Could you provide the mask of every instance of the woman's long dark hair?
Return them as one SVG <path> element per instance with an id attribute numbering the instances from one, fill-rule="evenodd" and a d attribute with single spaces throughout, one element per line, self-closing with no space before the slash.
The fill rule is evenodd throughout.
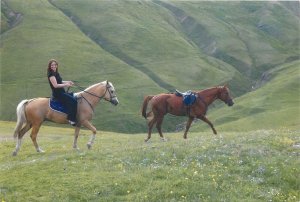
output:
<path id="1" fill-rule="evenodd" d="M 55 62 L 57 65 L 56 73 L 57 72 L 58 74 L 58 62 L 54 59 L 50 59 L 52 60 L 49 60 L 48 64 L 47 73 L 48 75 L 51 71 L 52 73 L 51 64 L 53 62 Z"/>

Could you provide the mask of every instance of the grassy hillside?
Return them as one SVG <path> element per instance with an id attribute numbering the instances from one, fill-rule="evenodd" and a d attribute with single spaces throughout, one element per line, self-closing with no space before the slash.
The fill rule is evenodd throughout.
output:
<path id="1" fill-rule="evenodd" d="M 300 100 L 300 61 L 296 61 L 273 69 L 270 71 L 265 73 L 261 81 L 261 87 L 245 95 L 235 99 L 235 105 L 231 108 L 225 106 L 220 104 L 220 108 L 207 115 L 215 125 L 219 131 L 241 131 L 257 129 L 274 129 L 283 127 L 300 130 L 300 110 L 299 106 Z M 192 131 L 196 131 L 206 129 L 210 130 L 209 126 L 208 126 L 202 122 L 192 125 Z"/>
<path id="2" fill-rule="evenodd" d="M 50 89 L 45 75 L 47 62 L 51 58 L 56 58 L 60 64 L 59 70 L 65 80 L 73 80 L 83 87 L 108 79 L 115 85 L 120 102 L 120 106 L 114 107 L 107 103 L 101 103 L 96 109 L 94 123 L 98 129 L 131 133 L 146 132 L 145 123 L 139 114 L 140 106 L 145 95 L 171 91 L 176 88 L 182 91 L 192 89 L 196 90 L 229 82 L 234 97 L 246 94 L 260 77 L 263 72 L 270 71 L 280 65 L 299 59 L 299 17 L 296 12 L 300 2 L 281 3 L 267 2 L 211 2 L 179 1 L 64 1 L 37 1 L 3 0 L 1 9 L 1 45 L 1 91 L 0 114 L 2 120 L 15 120 L 15 108 L 21 99 L 36 97 L 50 96 Z M 177 124 L 186 120 L 169 116 L 164 123 L 164 130 L 174 131 Z M 293 111 L 295 105 L 286 104 L 286 109 Z M 293 93 L 285 95 L 292 100 Z M 242 118 L 245 113 L 237 112 Z M 250 123 L 249 128 L 254 127 Z"/>
<path id="3" fill-rule="evenodd" d="M 171 4 L 167 2 L 159 3 L 173 12 L 180 21 L 186 32 L 193 42 L 200 48 L 208 54 L 213 56 L 230 64 L 244 74 L 255 79 L 261 73 L 288 60 L 292 60 L 299 57 L 299 17 L 289 10 L 284 3 L 278 2 L 226 2 L 225 6 L 223 2 L 188 2 L 176 1 Z M 292 2 L 295 8 L 299 10 L 299 2 Z"/>
<path id="4" fill-rule="evenodd" d="M 234 80 L 242 81 L 239 90 L 235 93 L 239 94 L 249 87 L 249 81 L 241 74 L 229 65 L 206 55 L 197 47 L 185 33 L 184 29 L 172 13 L 168 11 L 154 2 L 148 1 L 143 2 L 135 1 L 123 2 L 125 1 L 103 2 L 91 1 L 87 4 L 81 1 L 55 1 L 53 3 L 74 21 L 83 32 L 103 48 L 115 56 L 147 75 L 162 87 L 168 90 L 173 90 L 180 87 L 184 89 L 205 87 Z"/>
<path id="5" fill-rule="evenodd" d="M 300 200 L 299 189 L 299 169 L 300 164 L 298 156 L 300 139 L 297 131 L 287 130 L 262 130 L 247 132 L 227 132 L 215 138 L 209 133 L 190 133 L 188 141 L 183 141 L 181 133 L 167 133 L 168 142 L 160 142 L 158 136 L 154 136 L 150 143 L 146 144 L 143 141 L 145 134 L 128 135 L 117 133 L 105 132 L 97 136 L 93 150 L 87 150 L 85 144 L 88 140 L 89 132 L 83 131 L 79 139 L 79 152 L 71 149 L 73 138 L 71 130 L 51 127 L 42 127 L 39 137 L 39 142 L 45 153 L 36 153 L 29 137 L 25 136 L 23 145 L 18 156 L 12 158 L 11 154 L 14 148 L 11 131 L 15 123 L 0 122 L 0 197 L 2 201 L 279 201 L 295 202 Z"/>

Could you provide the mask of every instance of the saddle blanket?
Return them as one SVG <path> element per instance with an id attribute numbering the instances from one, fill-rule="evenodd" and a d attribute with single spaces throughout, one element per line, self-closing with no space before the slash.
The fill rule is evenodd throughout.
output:
<path id="1" fill-rule="evenodd" d="M 58 100 L 49 99 L 49 107 L 53 110 L 58 112 L 67 114 L 68 110 L 67 112 L 67 108 L 64 107 L 61 102 L 57 101 Z"/>

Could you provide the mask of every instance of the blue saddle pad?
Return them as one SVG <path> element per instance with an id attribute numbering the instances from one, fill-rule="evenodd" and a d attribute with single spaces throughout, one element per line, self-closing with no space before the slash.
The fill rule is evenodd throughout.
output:
<path id="1" fill-rule="evenodd" d="M 56 100 L 50 99 L 49 104 L 50 108 L 53 110 L 63 113 L 67 114 L 68 110 L 67 112 L 67 108 L 64 107 L 61 102 L 60 102 Z"/>
<path id="2" fill-rule="evenodd" d="M 195 103 L 197 97 L 196 94 L 192 93 L 191 94 L 185 95 L 183 97 L 183 102 L 186 106 L 190 106 Z"/>

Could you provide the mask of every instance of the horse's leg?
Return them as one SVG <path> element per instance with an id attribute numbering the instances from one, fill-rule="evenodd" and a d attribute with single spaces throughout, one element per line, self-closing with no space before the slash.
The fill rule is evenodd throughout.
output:
<path id="1" fill-rule="evenodd" d="M 153 119 L 148 122 L 148 136 L 145 140 L 146 143 L 151 137 L 152 128 L 154 124 L 155 124 L 157 120 L 156 116 L 154 116 Z"/>
<path id="2" fill-rule="evenodd" d="M 37 152 L 44 152 L 38 145 L 37 140 L 36 142 L 38 132 L 39 132 L 40 127 L 42 123 L 37 123 L 33 125 L 32 128 L 31 134 L 30 136 L 35 147 Z"/>
<path id="3" fill-rule="evenodd" d="M 73 148 L 78 150 L 79 149 L 77 145 L 78 135 L 79 137 L 80 126 L 76 126 L 78 127 L 75 127 L 74 140 L 73 144 Z"/>
<path id="4" fill-rule="evenodd" d="M 162 133 L 161 127 L 163 120 L 164 116 L 160 116 L 157 120 L 156 127 L 160 136 L 162 141 L 165 141 L 165 139 Z"/>
<path id="5" fill-rule="evenodd" d="M 216 136 L 217 132 L 214 127 L 212 123 L 204 116 L 199 116 L 199 118 L 205 122 L 210 126 L 213 131 L 213 132 Z"/>
<path id="6" fill-rule="evenodd" d="M 22 143 L 22 139 L 25 134 L 31 127 L 31 125 L 27 123 L 23 128 L 19 131 L 18 136 L 16 143 L 16 147 L 14 153 L 13 151 L 13 156 L 16 156 L 18 152 L 20 149 Z"/>
<path id="7" fill-rule="evenodd" d="M 186 139 L 187 139 L 187 134 L 191 125 L 191 124 L 194 119 L 193 117 L 189 117 L 189 118 L 186 124 L 186 127 L 183 138 Z"/>
<path id="8" fill-rule="evenodd" d="M 82 125 L 87 128 L 91 130 L 93 133 L 88 143 L 87 144 L 88 149 L 92 149 L 91 148 L 94 142 L 97 130 L 96 129 L 88 120 L 87 120 L 83 122 Z"/>

